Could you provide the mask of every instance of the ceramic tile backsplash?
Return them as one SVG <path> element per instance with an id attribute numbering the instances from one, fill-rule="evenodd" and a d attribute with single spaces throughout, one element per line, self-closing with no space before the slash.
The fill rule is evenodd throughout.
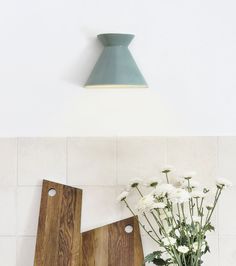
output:
<path id="1" fill-rule="evenodd" d="M 116 185 L 115 167 L 116 145 L 116 140 L 113 138 L 72 138 L 68 140 L 68 180 L 69 184 L 76 185 Z"/>
<path id="2" fill-rule="evenodd" d="M 16 264 L 16 238 L 14 237 L 2 237 L 1 235 L 0 240 L 0 265 L 9 266 L 13 266 L 17 265 L 18 266 L 18 264 Z"/>
<path id="3" fill-rule="evenodd" d="M 236 167 L 236 137 L 220 137 L 219 140 L 219 176 L 231 179 L 235 179 Z"/>
<path id="4" fill-rule="evenodd" d="M 162 137 L 124 137 L 117 139 L 117 178 L 119 184 L 127 184 L 131 178 L 141 178 L 145 177 L 149 178 L 155 176 L 159 176 L 161 167 L 165 164 L 166 156 L 166 138 Z"/>
<path id="5" fill-rule="evenodd" d="M 235 246 L 236 241 L 236 237 L 234 236 L 222 236 L 221 238 L 220 236 L 219 247 L 219 254 L 220 262 L 219 266 L 235 266 L 236 258 L 236 244 Z"/>
<path id="6" fill-rule="evenodd" d="M 17 266 L 32 266 L 34 262 L 34 256 L 36 241 L 36 237 L 31 237 L 31 236 L 29 237 L 18 237 L 17 240 L 17 245 L 16 247 L 17 251 L 16 256 L 17 262 Z"/>
<path id="7" fill-rule="evenodd" d="M 186 171 L 196 171 L 198 179 L 209 186 L 213 185 L 215 176 L 222 176 L 231 179 L 236 184 L 235 172 L 236 168 L 236 137 L 175 137 L 171 138 L 161 137 L 140 137 L 102 138 L 85 137 L 81 138 L 0 138 L 0 210 L 1 214 L 0 225 L 0 265 L 9 266 L 33 266 L 33 261 L 41 192 L 41 187 L 43 178 L 76 186 L 84 189 L 82 227 L 83 231 L 128 217 L 130 213 L 120 204 L 116 200 L 117 196 L 131 178 L 159 176 L 162 165 L 169 164 L 174 166 L 178 175 Z M 205 266 L 234 266 L 236 259 L 236 251 L 235 247 L 236 237 L 235 223 L 236 213 L 231 207 L 236 200 L 236 189 L 234 187 L 224 193 L 218 210 L 213 219 L 217 231 L 209 235 L 209 241 L 212 253 L 204 258 Z M 146 254 L 155 248 L 155 244 L 142 232 L 144 250 Z M 137 199 L 134 194 L 130 199 L 133 205 L 137 204 Z"/>
<path id="8" fill-rule="evenodd" d="M 5 139 L 0 139 L 0 185 L 3 186 L 13 186 L 17 185 L 17 139 L 11 138 L 7 139 L 3 138 Z"/>
<path id="9" fill-rule="evenodd" d="M 228 191 L 224 193 L 223 194 L 221 200 L 219 204 L 219 228 L 220 234 L 225 235 L 234 235 L 236 238 L 236 210 L 235 206 L 236 198 L 236 186 L 231 187 L 233 188 L 228 189 Z"/>
<path id="10" fill-rule="evenodd" d="M 37 231 L 38 220 L 40 203 L 41 193 L 41 187 L 19 187 L 17 193 L 17 234 L 23 236 L 25 235 L 28 236 L 36 235 Z"/>
<path id="11" fill-rule="evenodd" d="M 217 151 L 217 137 L 173 137 L 168 139 L 167 144 L 167 156 L 168 164 L 173 165 L 175 169 L 176 174 L 180 176 L 187 172 L 196 171 L 196 179 L 197 179 L 207 185 L 213 185 L 217 172 L 217 158 L 218 160 Z"/>
<path id="12" fill-rule="evenodd" d="M 56 138 L 20 138 L 18 145 L 18 181 L 19 185 L 40 185 L 42 178 L 44 178 L 60 182 L 66 182 L 66 157 L 67 159 L 66 148 L 67 144 L 66 139 Z"/>
<path id="13" fill-rule="evenodd" d="M 116 186 L 112 187 L 82 187 L 83 191 L 82 217 L 82 222 L 81 227 L 82 231 L 90 230 L 91 229 L 105 225 L 105 224 L 114 222 L 121 219 L 121 215 L 119 205 L 116 200 L 117 196 L 116 191 Z"/>
<path id="14" fill-rule="evenodd" d="M 7 236 L 14 236 L 16 233 L 16 188 L 8 187 L 7 189 L 6 187 L 2 188 L 0 186 L 0 214 L 1 212 L 0 219 L 0 236 L 6 235 Z"/>

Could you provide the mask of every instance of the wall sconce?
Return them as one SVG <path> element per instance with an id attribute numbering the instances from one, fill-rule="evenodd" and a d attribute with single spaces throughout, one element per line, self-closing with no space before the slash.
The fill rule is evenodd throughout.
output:
<path id="1" fill-rule="evenodd" d="M 86 88 L 147 88 L 147 84 L 132 56 L 128 48 L 128 46 L 134 37 L 134 35 L 130 34 L 125 34 L 109 33 L 107 34 L 101 34 L 97 36 L 104 46 L 103 51 L 93 69 L 85 85 Z"/>

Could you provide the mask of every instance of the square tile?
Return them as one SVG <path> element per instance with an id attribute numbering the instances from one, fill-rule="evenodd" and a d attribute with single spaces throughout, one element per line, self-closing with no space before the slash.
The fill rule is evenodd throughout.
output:
<path id="1" fill-rule="evenodd" d="M 17 234 L 21 236 L 23 235 L 30 236 L 34 236 L 37 234 L 37 230 L 39 213 L 40 206 L 41 192 L 41 187 L 20 187 L 18 188 L 17 197 Z"/>
<path id="2" fill-rule="evenodd" d="M 119 204 L 116 199 L 116 187 L 82 187 L 83 191 L 82 215 L 82 226 L 81 224 L 82 231 L 85 231 L 111 223 L 120 220 L 121 216 L 119 206 Z"/>
<path id="3" fill-rule="evenodd" d="M 158 246 L 159 245 L 148 236 L 147 235 L 143 235 L 141 236 L 142 238 L 142 242 L 144 254 L 144 258 L 145 257 L 156 250 Z M 154 264 L 152 263 L 146 263 L 145 266 L 154 266 Z"/>
<path id="4" fill-rule="evenodd" d="M 42 185 L 42 179 L 48 179 L 52 181 L 61 182 L 66 182 L 66 138 L 19 138 L 18 155 L 18 173 L 19 185 Z"/>
<path id="5" fill-rule="evenodd" d="M 149 178 L 155 176 L 159 176 L 161 169 L 165 163 L 166 159 L 166 137 L 121 137 L 117 139 L 117 176 L 119 184 L 125 184 L 129 183 L 129 180 L 133 178 L 141 178 L 145 177 Z"/>
<path id="6" fill-rule="evenodd" d="M 197 174 L 195 178 L 203 184 L 210 187 L 215 184 L 215 180 L 217 171 L 217 137 L 169 137 L 167 145 L 167 158 L 168 164 L 173 165 L 177 176 L 180 176 L 187 172 L 196 171 Z"/>
<path id="7" fill-rule="evenodd" d="M 0 186 L 15 186 L 17 183 L 17 139 L 15 138 L 0 138 L 0 160 L 1 164 L 0 171 Z"/>
<path id="8" fill-rule="evenodd" d="M 0 211 L 1 215 L 0 222 L 0 235 L 7 235 L 7 236 L 11 235 L 15 235 L 16 231 L 16 189 L 14 188 L 4 188 L 0 187 Z"/>
<path id="9" fill-rule="evenodd" d="M 220 239 L 219 252 L 220 262 L 219 266 L 235 266 L 236 258 L 236 244 L 235 246 L 236 240 L 236 236 L 221 236 Z"/>
<path id="10" fill-rule="evenodd" d="M 236 157 L 236 137 L 219 137 L 219 177 L 221 177 L 229 179 L 235 184 L 236 184 L 236 175 L 235 177 L 236 167 L 235 159 Z"/>
<path id="11" fill-rule="evenodd" d="M 219 202 L 219 231 L 221 235 L 232 235 L 236 236 L 236 228 L 235 224 L 236 218 L 236 209 L 234 205 L 236 201 L 236 188 L 234 185 L 234 187 L 227 189 L 223 190 L 221 198 Z"/>
<path id="12" fill-rule="evenodd" d="M 36 241 L 36 237 L 18 237 L 17 240 L 17 261 L 16 266 L 32 266 L 34 263 L 34 258 Z"/>
<path id="13" fill-rule="evenodd" d="M 215 236 L 210 235 L 208 237 L 207 235 L 207 240 L 210 247 L 210 253 L 206 253 L 202 258 L 204 262 L 203 265 L 206 266 L 218 266 L 219 260 L 219 254 L 218 241 L 219 241 L 218 237 L 214 235 Z"/>
<path id="14" fill-rule="evenodd" d="M 116 145 L 114 138 L 95 138 L 90 137 L 86 138 L 72 138 L 68 140 L 68 180 L 69 184 L 76 185 L 112 185 L 116 184 L 115 167 Z"/>
<path id="15" fill-rule="evenodd" d="M 0 240 L 0 264 L 3 266 L 16 266 L 16 238 L 14 237 L 2 237 L 1 235 Z"/>

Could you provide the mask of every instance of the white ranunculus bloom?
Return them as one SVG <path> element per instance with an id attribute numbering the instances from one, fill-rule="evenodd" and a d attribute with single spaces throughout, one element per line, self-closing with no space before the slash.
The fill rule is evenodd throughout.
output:
<path id="1" fill-rule="evenodd" d="M 170 201 L 174 203 L 178 203 L 180 204 L 188 201 L 190 197 L 190 193 L 185 190 L 181 188 L 178 188 L 176 189 L 172 192 L 170 193 L 168 197 L 169 197 Z"/>
<path id="2" fill-rule="evenodd" d="M 203 191 L 199 190 L 193 190 L 190 194 L 192 198 L 204 198 L 206 195 Z"/>
<path id="3" fill-rule="evenodd" d="M 189 252 L 189 248 L 188 247 L 183 245 L 184 246 L 178 246 L 178 248 L 177 248 L 179 252 L 184 254 L 188 252 Z"/>
<path id="4" fill-rule="evenodd" d="M 174 245 L 176 243 L 176 239 L 172 237 L 166 237 L 162 239 L 162 241 L 164 245 L 165 246 Z"/>
<path id="5" fill-rule="evenodd" d="M 159 184 L 161 185 L 157 186 L 155 190 L 153 191 L 154 195 L 156 195 L 158 197 L 163 197 L 173 192 L 174 190 L 175 192 L 175 187 L 171 184 Z"/>
<path id="6" fill-rule="evenodd" d="M 225 187 L 231 187 L 232 186 L 232 182 L 226 179 L 222 178 L 218 178 L 216 181 L 216 185 L 222 187 L 222 188 Z"/>
<path id="7" fill-rule="evenodd" d="M 126 199 L 129 194 L 129 192 L 125 190 L 126 191 L 124 191 L 117 197 L 117 201 L 122 201 Z"/>

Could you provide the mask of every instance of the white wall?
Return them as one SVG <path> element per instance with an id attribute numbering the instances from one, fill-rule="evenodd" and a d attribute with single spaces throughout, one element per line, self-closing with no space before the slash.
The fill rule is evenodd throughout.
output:
<path id="1" fill-rule="evenodd" d="M 128 0 L 113 1 L 105 0 L 43 0 L 39 1 L 21 0 L 9 0 L 0 2 L 0 122 L 0 136 L 65 136 L 134 135 L 235 135 L 236 131 L 235 117 L 236 107 L 235 103 L 236 69 L 236 18 L 235 14 L 236 4 L 235 0 L 200 0 L 196 1 L 174 0 L 164 1 L 158 0 L 140 1 Z M 102 48 L 95 38 L 96 34 L 105 32 L 123 32 L 134 33 L 136 37 L 130 48 L 150 86 L 150 90 L 86 90 L 82 88 Z"/>
<path id="2" fill-rule="evenodd" d="M 181 137 L 167 138 L 163 137 L 111 138 L 98 138 L 0 138 L 0 145 L 0 231 L 0 265 L 9 266 L 32 266 L 33 262 L 35 239 L 39 208 L 42 178 L 48 179 L 80 187 L 84 189 L 82 227 L 83 231 L 89 229 L 124 218 L 130 215 L 121 205 L 116 202 L 116 198 L 120 191 L 130 178 L 144 176 L 149 177 L 159 175 L 160 168 L 166 163 L 174 165 L 179 173 L 192 170 L 197 170 L 198 174 L 196 178 L 211 187 L 216 176 L 224 176 L 236 183 L 235 173 L 236 169 L 235 159 L 236 155 L 236 137 Z M 236 186 L 230 190 L 226 191 L 222 199 L 214 219 L 217 231 L 209 236 L 212 254 L 207 256 L 205 266 L 235 266 L 236 250 L 236 229 L 235 225 L 236 211 L 233 206 L 236 199 Z M 143 240 L 145 252 L 151 251 L 155 248 L 147 237 L 143 236 Z"/>

